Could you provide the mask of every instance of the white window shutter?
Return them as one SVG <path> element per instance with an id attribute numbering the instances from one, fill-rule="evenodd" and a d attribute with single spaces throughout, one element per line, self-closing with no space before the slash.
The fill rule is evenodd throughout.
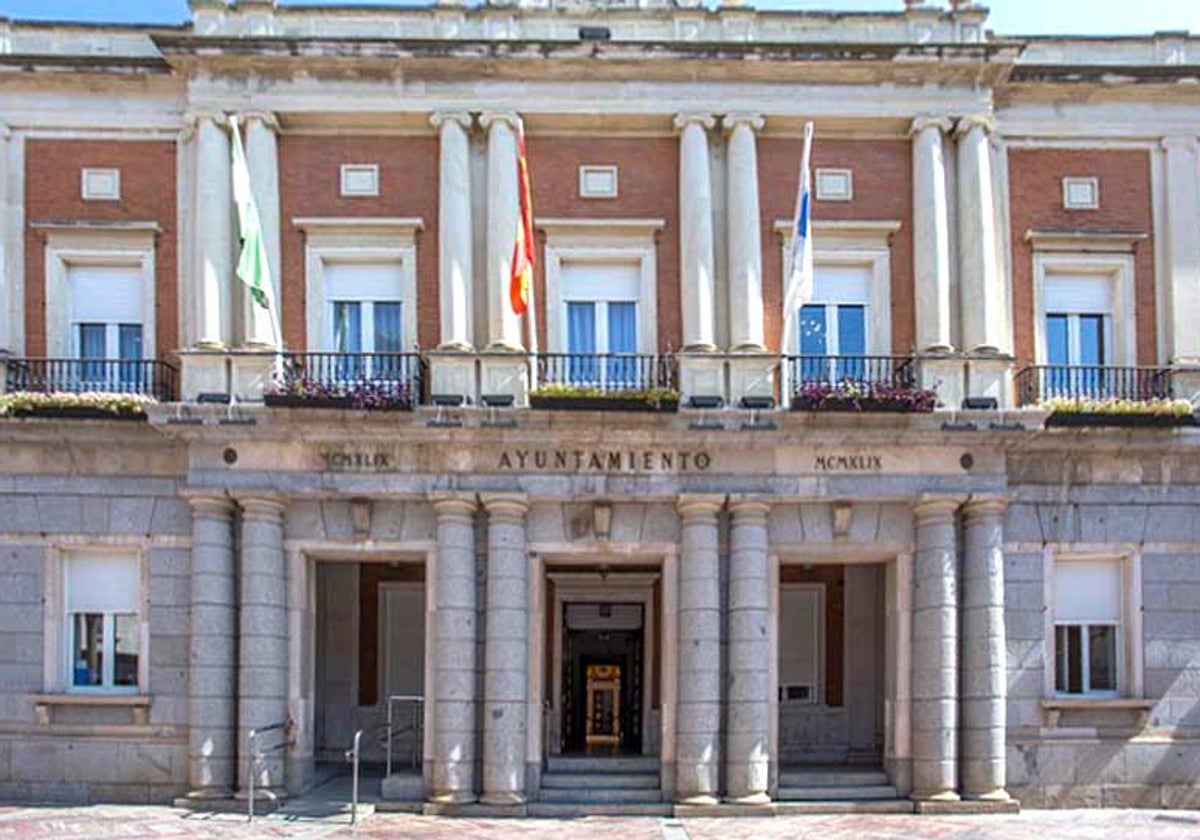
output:
<path id="1" fill-rule="evenodd" d="M 70 556 L 67 561 L 67 612 L 104 612 L 127 613 L 139 612 L 140 588 L 139 564 L 136 557 L 101 554 L 81 554 Z"/>
<path id="2" fill-rule="evenodd" d="M 1054 621 L 1061 622 L 1102 623 L 1118 623 L 1121 618 L 1121 563 L 1117 560 L 1066 560 L 1056 562 L 1054 569 Z"/>
<path id="3" fill-rule="evenodd" d="M 142 273 L 139 268 L 127 266 L 92 266 L 80 265 L 71 267 L 69 272 L 71 319 L 76 322 L 117 323 L 142 323 L 144 314 Z"/>

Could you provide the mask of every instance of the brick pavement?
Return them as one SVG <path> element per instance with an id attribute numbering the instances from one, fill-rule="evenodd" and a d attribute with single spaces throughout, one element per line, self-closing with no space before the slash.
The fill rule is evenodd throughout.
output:
<path id="1" fill-rule="evenodd" d="M 379 813 L 350 828 L 345 816 L 324 820 L 266 817 L 249 826 L 241 815 L 192 813 L 164 807 L 128 806 L 59 807 L 0 807 L 0 840 L 181 840 L 187 838 L 322 840 L 398 840 L 409 837 L 424 840 L 474 840 L 515 837 L 543 840 L 789 840 L 804 838 L 823 840 L 890 840 L 902 838 L 927 838 L 931 840 L 1106 840 L 1197 840 L 1200 836 L 1200 812 L 1113 810 L 1061 811 L 1028 811 L 1016 816 L 973 817 L 885 816 L 816 816 L 771 818 L 665 820 L 650 818 L 591 818 L 572 820 L 514 820 L 441 818 Z"/>

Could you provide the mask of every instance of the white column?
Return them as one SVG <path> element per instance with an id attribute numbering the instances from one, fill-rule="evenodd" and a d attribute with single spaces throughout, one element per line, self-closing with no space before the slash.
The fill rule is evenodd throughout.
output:
<path id="1" fill-rule="evenodd" d="M 0 122 L 0 353 L 7 351 L 14 354 L 18 354 L 18 348 L 13 346 L 13 320 L 16 316 L 12 302 L 12 292 L 8 267 L 10 238 L 9 233 L 12 215 L 9 196 L 9 168 L 10 130 L 6 124 Z"/>
<path id="2" fill-rule="evenodd" d="M 199 347 L 218 348 L 227 346 L 231 339 L 231 285 L 233 274 L 233 219 L 230 145 L 225 116 L 217 112 L 204 112 L 195 115 L 196 134 L 195 145 L 196 160 L 195 203 L 193 239 L 196 264 L 193 272 L 194 342 Z"/>
<path id="3" fill-rule="evenodd" d="M 729 134 L 727 149 L 727 244 L 729 279 L 730 350 L 760 351 L 764 350 L 764 328 L 761 239 L 762 234 L 755 132 L 762 129 L 765 121 L 759 114 L 731 114 L 724 117 L 723 124 Z"/>
<path id="4" fill-rule="evenodd" d="M 728 643 L 728 681 L 725 764 L 725 782 L 727 799 L 740 804 L 766 804 L 769 800 L 769 747 L 771 700 L 772 696 L 771 673 L 772 630 L 770 626 L 771 588 L 767 520 L 770 504 L 752 499 L 730 499 L 732 518 L 730 540 Z"/>
<path id="5" fill-rule="evenodd" d="M 233 524 L 234 502 L 222 493 L 212 492 L 189 496 L 192 511 L 191 594 L 191 632 L 189 644 L 189 796 L 195 798 L 224 798 L 231 795 L 237 776 L 237 674 L 238 636 Z"/>
<path id="6" fill-rule="evenodd" d="M 241 790 L 247 789 L 250 767 L 245 749 L 250 731 L 284 722 L 289 719 L 288 698 L 289 645 L 287 611 L 287 580 L 283 541 L 284 502 L 274 496 L 251 496 L 238 499 L 242 508 L 238 663 L 239 777 Z M 282 794 L 284 790 L 284 751 L 265 749 L 290 737 L 290 728 L 264 733 L 261 746 L 265 753 L 264 759 L 255 765 L 255 788 L 265 794 Z"/>
<path id="7" fill-rule="evenodd" d="M 520 316 L 513 312 L 509 296 L 510 276 L 515 236 L 520 217 L 517 164 L 517 136 L 518 115 L 510 112 L 483 113 L 479 123 L 488 132 L 486 270 L 487 284 L 488 336 L 490 349 L 520 351 L 523 347 Z"/>
<path id="8" fill-rule="evenodd" d="M 440 349 L 468 350 L 472 348 L 473 324 L 472 312 L 473 242 L 468 131 L 471 126 L 471 115 L 466 112 L 436 112 L 431 117 L 431 124 L 439 130 L 440 143 L 439 166 L 439 277 Z"/>
<path id="9" fill-rule="evenodd" d="M 970 352 L 995 353 L 1008 351 L 1011 341 L 1006 332 L 1006 306 L 1002 273 L 998 258 L 998 232 L 995 216 L 995 195 L 990 138 L 992 123 L 987 116 L 971 116 L 960 120 L 957 127 L 959 138 L 957 178 L 958 196 L 958 226 L 960 297 L 960 313 L 963 348 Z"/>
<path id="10" fill-rule="evenodd" d="M 915 289 L 917 321 L 917 350 L 922 351 L 947 351 L 951 349 L 951 255 L 948 198 L 944 138 L 952 123 L 946 118 L 922 117 L 914 121 L 911 129 L 913 158 L 913 210 Z"/>
<path id="11" fill-rule="evenodd" d="M 684 804 L 715 804 L 719 790 L 720 748 L 720 594 L 717 515 L 724 501 L 720 495 L 688 495 L 679 497 L 678 508 L 681 518 L 681 554 L 678 566 L 677 686 L 675 760 L 676 800 Z"/>
<path id="12" fill-rule="evenodd" d="M 528 569 L 525 522 L 527 503 L 523 494 L 491 493 L 482 496 L 488 519 L 484 708 L 483 781 L 482 802 L 489 804 L 518 804 L 525 801 L 527 691 L 528 687 Z"/>
<path id="13" fill-rule="evenodd" d="M 715 284 L 712 194 L 707 130 L 716 124 L 711 114 L 688 113 L 676 115 L 674 125 L 680 132 L 680 268 L 683 350 L 715 350 Z"/>
<path id="14" fill-rule="evenodd" d="M 1168 296 L 1168 354 L 1170 363 L 1189 366 L 1200 365 L 1200 330 L 1196 326 L 1200 305 L 1200 169 L 1196 136 L 1167 137 L 1162 142 L 1166 160 L 1166 268 Z"/>
<path id="15" fill-rule="evenodd" d="M 476 503 L 474 494 L 448 492 L 435 495 L 431 499 L 437 518 L 437 536 L 435 628 L 437 658 L 431 701 L 434 716 L 432 801 L 445 803 L 467 803 L 475 801 L 474 776 L 475 762 L 476 596 L 474 518 Z"/>
<path id="16" fill-rule="evenodd" d="M 1009 797 L 1006 791 L 1006 640 L 1004 610 L 1003 516 L 1006 505 L 1004 496 L 972 496 L 964 506 L 962 596 L 961 760 L 963 793 L 967 798 L 1006 801 Z"/>
<path id="17" fill-rule="evenodd" d="M 960 500 L 954 497 L 932 496 L 920 498 L 914 506 L 916 533 L 914 573 L 912 645 L 912 721 L 913 799 L 957 801 L 958 709 L 958 580 L 955 515 Z"/>
<path id="18" fill-rule="evenodd" d="M 246 154 L 252 190 L 260 217 L 275 301 L 280 302 L 281 264 L 280 225 L 281 221 L 277 140 L 278 122 L 270 112 L 253 111 L 243 115 Z M 243 306 L 245 330 L 244 340 L 247 345 L 274 346 L 275 340 L 271 313 L 253 303 L 244 284 L 236 283 Z"/>

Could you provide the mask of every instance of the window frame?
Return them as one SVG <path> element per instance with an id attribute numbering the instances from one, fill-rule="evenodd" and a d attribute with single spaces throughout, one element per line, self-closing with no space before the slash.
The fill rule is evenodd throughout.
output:
<path id="1" fill-rule="evenodd" d="M 1140 548 L 1133 546 L 1109 546 L 1067 543 L 1047 545 L 1043 550 L 1044 627 L 1044 695 L 1046 699 L 1085 699 L 1142 698 L 1144 693 L 1144 658 L 1142 620 L 1142 558 Z M 1059 564 L 1074 562 L 1110 562 L 1118 564 L 1120 580 L 1120 615 L 1116 627 L 1116 690 L 1060 692 L 1057 687 L 1057 626 L 1098 626 L 1111 624 L 1104 621 L 1057 621 L 1055 614 L 1055 569 Z"/>
<path id="2" fill-rule="evenodd" d="M 1136 339 L 1135 266 L 1133 253 L 1074 253 L 1064 250 L 1038 250 L 1038 239 L 1032 238 L 1036 248 L 1033 253 L 1035 357 L 1037 364 L 1049 365 L 1047 341 L 1047 320 L 1046 277 L 1065 274 L 1106 278 L 1112 284 L 1110 298 L 1112 305 L 1106 321 L 1106 367 L 1130 367 L 1136 365 Z M 1074 313 L 1079 314 L 1103 314 L 1099 313 Z"/>

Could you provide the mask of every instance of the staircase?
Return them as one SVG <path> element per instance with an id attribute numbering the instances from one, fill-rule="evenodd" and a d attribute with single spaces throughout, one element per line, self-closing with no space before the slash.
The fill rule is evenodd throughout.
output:
<path id="1" fill-rule="evenodd" d="M 659 758 L 653 756 L 625 756 L 607 757 L 585 756 L 554 756 L 549 758 L 547 769 L 542 779 L 539 801 L 527 804 L 529 816 L 569 818 L 590 815 L 671 816 L 673 806 L 662 799 Z"/>
<path id="2" fill-rule="evenodd" d="M 896 789 L 888 780 L 882 769 L 875 767 L 859 767 L 851 765 L 813 765 L 781 769 L 776 804 L 777 814 L 819 813 L 913 813 L 913 802 L 900 798 Z"/>

